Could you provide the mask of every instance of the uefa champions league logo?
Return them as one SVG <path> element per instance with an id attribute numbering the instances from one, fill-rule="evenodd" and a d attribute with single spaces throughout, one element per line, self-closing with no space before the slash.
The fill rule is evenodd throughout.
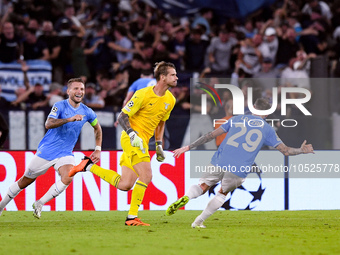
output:
<path id="1" fill-rule="evenodd" d="M 261 200 L 266 188 L 263 187 L 261 173 L 250 173 L 251 175 L 256 174 L 258 178 L 247 178 L 243 184 L 234 190 L 230 192 L 227 196 L 227 201 L 226 199 L 225 203 L 220 207 L 226 210 L 252 210 L 257 207 Z M 209 197 L 216 194 L 220 188 L 220 184 L 216 184 L 209 189 L 208 193 Z"/>

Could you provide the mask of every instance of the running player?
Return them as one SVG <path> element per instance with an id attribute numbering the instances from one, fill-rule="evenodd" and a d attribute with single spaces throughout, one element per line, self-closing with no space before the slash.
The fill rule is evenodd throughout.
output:
<path id="1" fill-rule="evenodd" d="M 117 174 L 115 171 L 104 169 L 94 164 L 90 159 L 85 157 L 81 163 L 70 171 L 70 177 L 81 171 L 90 171 L 111 184 L 120 190 L 127 191 L 131 189 L 135 183 L 132 195 L 130 207 L 125 223 L 127 226 L 149 226 L 149 224 L 142 222 L 138 217 L 138 209 L 143 199 L 146 189 L 152 178 L 152 173 L 148 148 L 149 139 L 155 134 L 157 160 L 161 162 L 166 158 L 162 148 L 162 141 L 166 119 L 168 119 L 176 101 L 174 97 L 168 89 L 177 85 L 178 79 L 174 64 L 163 61 L 155 64 L 154 75 L 158 84 L 137 91 L 124 107 L 118 118 L 119 123 L 123 129 L 121 137 L 121 144 L 123 149 L 123 153 L 120 159 L 120 164 L 122 168 L 122 175 Z"/>
<path id="2" fill-rule="evenodd" d="M 41 198 L 33 203 L 33 214 L 36 218 L 40 218 L 43 205 L 63 192 L 71 182 L 72 178 L 68 174 L 70 170 L 75 164 L 72 151 L 77 141 L 83 125 L 88 121 L 94 129 L 96 144 L 95 150 L 90 157 L 93 162 L 98 162 L 100 158 L 101 145 L 102 141 L 102 132 L 101 127 L 97 120 L 97 117 L 93 110 L 81 103 L 84 95 L 84 84 L 81 78 L 69 79 L 67 93 L 70 97 L 65 100 L 55 103 L 50 112 L 44 125 L 48 130 L 44 137 L 39 144 L 37 151 L 35 155 L 29 164 L 23 176 L 18 181 L 11 185 L 0 203 L 0 216 L 8 203 L 22 190 L 35 181 L 38 176 L 45 174 L 52 165 L 62 178 L 51 186 L 45 195 Z"/>
<path id="3" fill-rule="evenodd" d="M 223 205 L 227 194 L 235 189 L 243 183 L 249 172 L 244 170 L 250 169 L 258 153 L 263 145 L 266 145 L 274 147 L 286 156 L 307 153 L 314 153 L 312 145 L 308 144 L 304 141 L 300 148 L 292 148 L 285 145 L 277 135 L 273 128 L 263 120 L 268 116 L 247 115 L 241 115 L 233 117 L 226 123 L 221 126 L 217 129 L 202 136 L 191 144 L 178 149 L 174 151 L 174 157 L 178 157 L 182 154 L 189 150 L 212 140 L 216 137 L 224 133 L 228 132 L 225 138 L 211 159 L 211 165 L 209 166 L 212 171 L 206 174 L 200 179 L 199 184 L 191 186 L 185 196 L 170 205 L 166 212 L 169 216 L 173 214 L 180 208 L 186 205 L 190 200 L 198 197 L 205 193 L 212 186 L 221 181 L 221 188 L 215 197 L 210 201 L 205 209 L 195 220 L 191 226 L 195 228 L 205 228 L 203 222 Z M 270 108 L 268 101 L 264 99 L 257 99 L 254 106 L 257 110 L 265 110 Z M 220 169 L 224 166 L 233 166 L 233 172 L 223 171 L 218 171 L 217 165 Z"/>

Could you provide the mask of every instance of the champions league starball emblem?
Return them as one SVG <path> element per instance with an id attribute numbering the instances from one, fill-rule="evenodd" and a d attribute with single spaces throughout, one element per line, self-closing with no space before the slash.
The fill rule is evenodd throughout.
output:
<path id="1" fill-rule="evenodd" d="M 261 200 L 266 188 L 263 187 L 261 175 L 260 173 L 250 173 L 244 183 L 236 189 L 232 191 L 227 195 L 227 199 L 225 203 L 220 207 L 226 210 L 252 210 L 256 208 L 261 202 Z M 220 188 L 220 183 L 211 187 L 208 192 L 209 197 L 217 193 Z M 256 175 L 257 177 L 253 176 Z"/>

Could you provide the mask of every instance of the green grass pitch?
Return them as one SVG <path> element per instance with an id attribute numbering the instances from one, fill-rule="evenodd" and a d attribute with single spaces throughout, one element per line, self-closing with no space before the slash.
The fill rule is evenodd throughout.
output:
<path id="1" fill-rule="evenodd" d="M 127 213 L 118 211 L 102 212 L 89 211 L 77 212 L 42 212 L 41 220 L 35 219 L 30 212 L 21 211 L 15 212 L 4 211 L 0 219 L 0 254 L 49 254 L 93 254 L 97 255 L 106 254 L 136 254 L 140 255 L 149 254 L 191 254 L 195 255 L 226 254 L 312 254 L 320 255 L 325 254 L 340 254 L 340 211 L 273 211 L 269 212 L 247 211 L 218 211 L 204 223 L 208 229 L 192 229 L 190 225 L 200 211 L 178 211 L 175 215 L 165 216 L 165 211 L 141 211 L 140 216 L 144 222 L 150 223 L 151 227 L 130 227 L 123 225 Z"/>

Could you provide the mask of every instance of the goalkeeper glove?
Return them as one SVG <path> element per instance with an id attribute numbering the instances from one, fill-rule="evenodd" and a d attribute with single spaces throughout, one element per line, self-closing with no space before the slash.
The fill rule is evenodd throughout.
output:
<path id="1" fill-rule="evenodd" d="M 127 132 L 130 138 L 131 145 L 134 147 L 139 147 L 141 151 L 142 149 L 143 151 L 143 141 L 136 133 L 136 132 L 131 129 L 127 130 Z"/>
<path id="2" fill-rule="evenodd" d="M 162 162 L 164 161 L 165 157 L 165 156 L 162 146 L 162 142 L 160 141 L 156 141 L 156 149 L 157 161 Z"/>

